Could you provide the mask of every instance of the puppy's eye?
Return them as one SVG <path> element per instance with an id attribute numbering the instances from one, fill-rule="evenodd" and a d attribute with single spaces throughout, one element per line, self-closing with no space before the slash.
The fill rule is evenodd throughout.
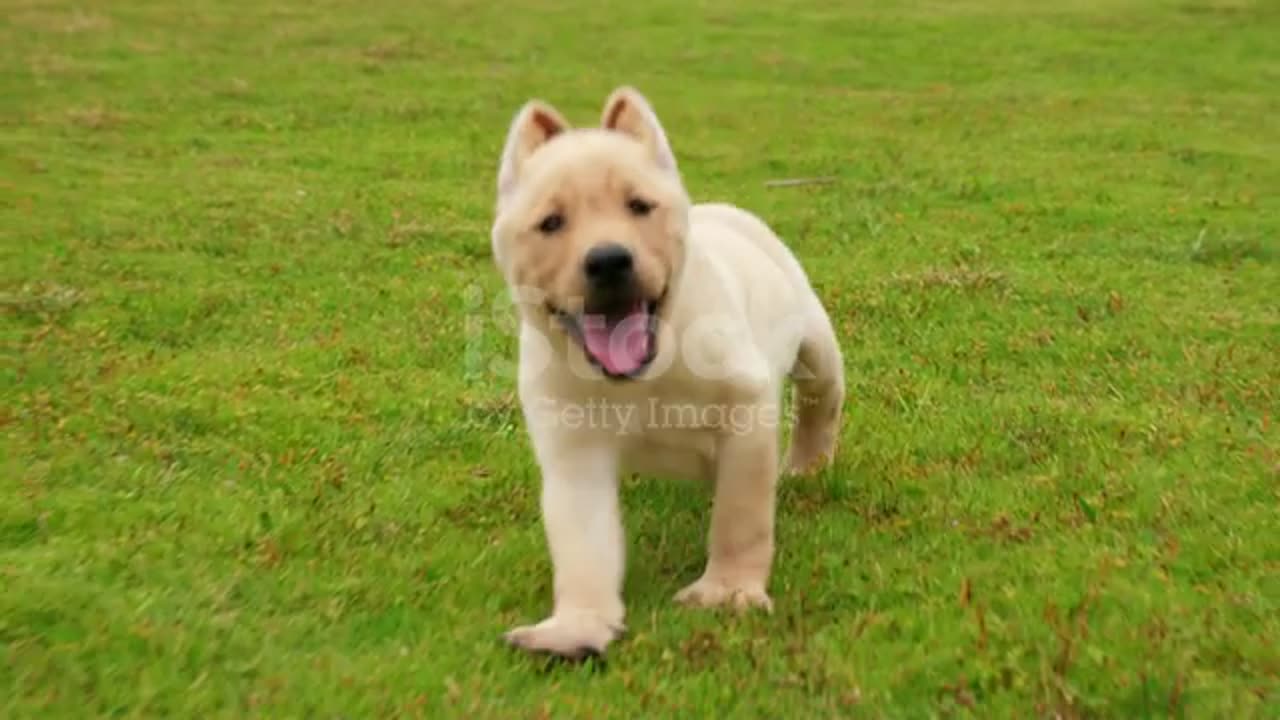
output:
<path id="1" fill-rule="evenodd" d="M 629 210 L 634 216 L 641 217 L 648 215 L 654 209 L 655 205 L 645 200 L 638 198 L 631 198 L 627 204 Z"/>
<path id="2" fill-rule="evenodd" d="M 558 231 L 564 224 L 564 216 L 560 213 L 551 213 L 542 219 L 537 227 L 543 234 L 552 234 Z"/>

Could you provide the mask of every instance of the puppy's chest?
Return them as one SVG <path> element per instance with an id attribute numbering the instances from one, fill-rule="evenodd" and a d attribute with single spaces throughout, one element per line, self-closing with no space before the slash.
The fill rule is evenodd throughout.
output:
<path id="1" fill-rule="evenodd" d="M 693 480 L 705 480 L 713 477 L 716 457 L 717 439 L 715 433 L 705 430 L 694 429 L 650 428 L 643 433 L 629 436 L 624 441 L 621 454 L 624 467 L 629 471 L 650 475 Z"/>
<path id="2" fill-rule="evenodd" d="M 631 471 L 652 475 L 694 479 L 707 479 L 713 476 L 718 439 L 723 428 L 723 421 L 709 405 L 690 402 L 667 401 L 660 398 L 648 398 L 635 402 L 632 421 L 620 436 L 624 465 Z"/>

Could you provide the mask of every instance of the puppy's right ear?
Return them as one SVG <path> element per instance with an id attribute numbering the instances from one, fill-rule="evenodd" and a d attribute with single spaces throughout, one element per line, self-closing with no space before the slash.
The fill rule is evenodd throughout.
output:
<path id="1" fill-rule="evenodd" d="M 569 128 L 567 121 L 551 106 L 539 100 L 531 100 L 519 111 L 511 124 L 501 159 L 497 184 L 499 202 L 517 187 L 522 164 L 542 145 Z"/>
<path id="2" fill-rule="evenodd" d="M 638 90 L 629 86 L 622 86 L 615 89 L 606 101 L 602 121 L 602 127 L 608 130 L 621 132 L 630 136 L 647 147 L 658 166 L 665 170 L 677 173 L 677 165 L 674 154 L 661 123 L 649 102 Z"/>

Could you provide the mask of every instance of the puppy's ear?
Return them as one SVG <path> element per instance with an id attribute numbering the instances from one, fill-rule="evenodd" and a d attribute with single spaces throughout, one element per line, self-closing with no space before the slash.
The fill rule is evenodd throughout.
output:
<path id="1" fill-rule="evenodd" d="M 602 128 L 625 133 L 637 139 L 649 149 L 660 168 L 673 172 L 677 171 L 676 159 L 661 125 L 649 102 L 633 87 L 624 86 L 615 89 L 606 102 L 602 118 Z"/>
<path id="2" fill-rule="evenodd" d="M 531 100 L 517 113 L 511 124 L 502 155 L 498 175 L 498 196 L 500 201 L 517 187 L 522 164 L 541 146 L 570 127 L 568 123 L 553 107 L 539 100 Z"/>

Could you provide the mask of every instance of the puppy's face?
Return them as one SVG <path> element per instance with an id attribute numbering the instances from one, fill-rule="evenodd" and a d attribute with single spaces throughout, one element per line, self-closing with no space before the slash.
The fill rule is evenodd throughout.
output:
<path id="1" fill-rule="evenodd" d="M 546 316 L 578 342 L 587 358 L 610 378 L 628 378 L 642 374 L 657 352 L 657 325 L 670 289 L 682 265 L 689 207 L 666 137 L 646 101 L 631 89 L 615 91 L 606 105 L 601 129 L 572 130 L 553 109 L 537 101 L 525 106 L 512 125 L 499 175 L 498 211 L 492 237 L 495 259 L 525 312 Z"/>

